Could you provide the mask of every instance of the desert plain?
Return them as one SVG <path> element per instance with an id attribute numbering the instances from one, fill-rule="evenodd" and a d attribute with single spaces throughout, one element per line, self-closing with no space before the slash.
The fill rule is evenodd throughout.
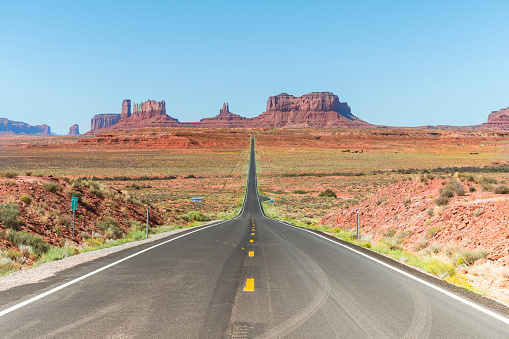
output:
<path id="1" fill-rule="evenodd" d="M 437 130 L 396 128 L 350 129 L 231 128 L 227 129 L 187 128 L 147 128 L 130 131 L 112 131 L 104 134 L 76 137 L 17 137 L 0 139 L 0 205 L 13 207 L 0 222 L 1 275 L 82 252 L 144 238 L 145 213 L 148 208 L 151 233 L 198 225 L 206 221 L 234 217 L 241 207 L 247 171 L 251 135 L 255 136 L 260 193 L 274 201 L 263 203 L 266 214 L 301 226 L 325 232 L 396 258 L 452 283 L 501 301 L 509 302 L 509 152 L 509 133 L 479 130 Z M 80 198 L 72 236 L 71 196 Z M 356 211 L 360 215 L 359 240 L 356 234 Z M 202 203 L 194 204 L 191 197 L 202 197 Z"/>

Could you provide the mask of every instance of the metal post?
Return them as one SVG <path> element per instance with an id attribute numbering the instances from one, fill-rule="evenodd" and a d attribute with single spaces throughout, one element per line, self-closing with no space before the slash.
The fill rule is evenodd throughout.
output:
<path id="1" fill-rule="evenodd" d="M 74 237 L 75 231 L 75 210 L 73 210 L 73 232 L 72 236 Z"/>
<path id="2" fill-rule="evenodd" d="M 147 209 L 147 213 L 146 226 L 146 237 L 148 240 L 149 230 L 149 209 Z"/>
<path id="3" fill-rule="evenodd" d="M 358 209 L 356 210 L 357 214 L 357 239 L 359 239 L 359 211 Z"/>

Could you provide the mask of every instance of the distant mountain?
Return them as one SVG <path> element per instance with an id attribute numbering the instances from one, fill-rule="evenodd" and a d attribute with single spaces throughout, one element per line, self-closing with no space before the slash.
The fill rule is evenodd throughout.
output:
<path id="1" fill-rule="evenodd" d="M 46 124 L 33 126 L 23 122 L 12 121 L 4 118 L 0 118 L 0 137 L 11 136 L 24 136 L 22 135 L 31 136 L 50 136 L 52 135 L 50 127 Z"/>

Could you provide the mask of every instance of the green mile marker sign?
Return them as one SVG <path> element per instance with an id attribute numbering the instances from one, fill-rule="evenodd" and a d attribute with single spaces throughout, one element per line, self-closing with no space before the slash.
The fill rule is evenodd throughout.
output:
<path id="1" fill-rule="evenodd" d="M 72 210 L 75 211 L 77 210 L 78 198 L 76 197 L 72 197 Z"/>

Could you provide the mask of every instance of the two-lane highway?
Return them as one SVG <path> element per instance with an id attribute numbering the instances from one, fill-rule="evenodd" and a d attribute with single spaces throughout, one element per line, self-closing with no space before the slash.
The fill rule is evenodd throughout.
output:
<path id="1" fill-rule="evenodd" d="M 239 217 L 151 244 L 124 251 L 63 272 L 45 282 L 0 292 L 0 338 L 63 337 L 84 338 L 101 337 L 124 338 L 136 337 L 165 338 L 387 338 L 509 338 L 509 320 L 497 313 L 410 275 L 312 232 L 287 225 L 264 217 L 257 194 L 255 156 L 253 143 L 244 208 Z"/>

